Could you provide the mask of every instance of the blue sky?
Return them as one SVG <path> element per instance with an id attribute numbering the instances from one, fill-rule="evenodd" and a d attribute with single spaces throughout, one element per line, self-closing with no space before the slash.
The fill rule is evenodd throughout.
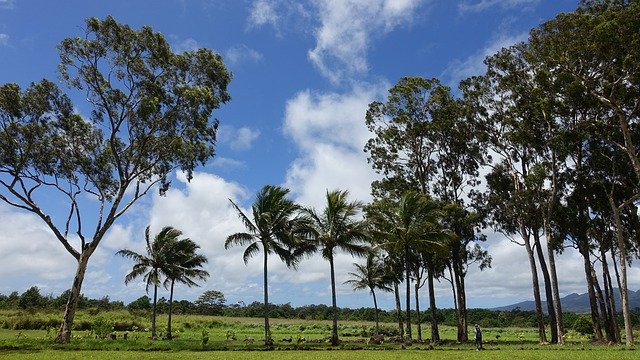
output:
<path id="1" fill-rule="evenodd" d="M 221 54 L 234 76 L 229 89 L 233 99 L 214 114 L 221 122 L 217 156 L 198 170 L 189 184 L 182 174 L 174 174 L 173 186 L 166 197 L 150 195 L 113 228 L 92 258 L 82 291 L 91 298 L 109 295 L 111 299 L 131 301 L 145 294 L 142 283 L 122 284 L 130 263 L 113 255 L 121 247 L 143 251 L 143 230 L 149 223 L 155 233 L 163 226 L 172 225 L 200 244 L 210 261 L 207 269 L 213 276 L 199 289 L 178 288 L 177 298 L 194 299 L 206 289 L 222 290 L 230 303 L 260 301 L 262 296 L 260 260 L 242 263 L 242 249 L 224 250 L 223 243 L 228 234 L 244 230 L 228 202 L 229 197 L 248 208 L 257 190 L 267 183 L 290 187 L 294 199 L 305 205 L 321 208 L 326 189 L 349 189 L 354 199 L 370 201 L 369 184 L 375 177 L 361 148 L 370 136 L 364 124 L 365 109 L 372 100 L 384 100 L 387 89 L 405 75 L 435 77 L 454 88 L 461 79 L 484 72 L 483 58 L 510 44 L 525 40 L 529 29 L 561 12 L 574 10 L 577 0 L 333 0 L 298 1 L 275 0 L 53 1 L 0 0 L 0 83 L 16 82 L 24 87 L 43 78 L 57 80 L 58 53 L 55 46 L 66 37 L 83 36 L 84 18 L 110 16 L 137 29 L 146 24 L 165 35 L 175 52 L 207 47 Z M 57 243 L 44 225 L 31 216 L 0 203 L 0 280 L 0 292 L 23 291 L 35 284 L 46 294 L 57 294 L 70 287 L 75 265 L 73 258 Z M 486 245 L 493 256 L 493 268 L 481 273 L 472 266 L 468 278 L 468 302 L 470 307 L 491 307 L 531 299 L 530 278 L 524 249 L 489 231 Z M 318 257 L 304 261 L 296 273 L 275 260 L 270 263 L 270 299 L 276 303 L 330 303 L 328 264 Z M 569 250 L 558 261 L 562 293 L 585 292 L 581 259 Z M 372 306 L 367 292 L 353 293 L 347 286 L 339 287 L 338 306 Z M 337 271 L 339 284 L 345 281 L 355 259 L 341 254 Z M 449 283 L 445 281 L 438 285 L 438 306 L 452 307 Z M 72 93 L 75 106 L 83 116 L 91 111 L 83 97 Z M 640 274 L 631 269 L 630 288 L 639 288 Z M 386 294 L 381 300 L 382 307 L 392 308 L 392 298 Z"/>

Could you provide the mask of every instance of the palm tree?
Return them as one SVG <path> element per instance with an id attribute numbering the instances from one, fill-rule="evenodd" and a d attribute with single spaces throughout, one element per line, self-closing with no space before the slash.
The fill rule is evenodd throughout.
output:
<path id="1" fill-rule="evenodd" d="M 374 304 L 376 324 L 376 334 L 379 334 L 380 329 L 379 324 L 379 313 L 375 289 L 379 289 L 383 291 L 389 292 L 393 290 L 389 285 L 390 283 L 389 279 L 386 275 L 384 264 L 380 261 L 375 253 L 370 253 L 367 257 L 366 264 L 353 263 L 357 271 L 349 273 L 353 278 L 344 282 L 346 284 L 350 284 L 354 290 L 358 290 L 369 289 L 372 295 Z"/>
<path id="2" fill-rule="evenodd" d="M 187 285 L 188 287 L 199 286 L 194 280 L 206 280 L 209 276 L 209 272 L 200 268 L 209 260 L 203 255 L 195 253 L 201 247 L 188 238 L 177 240 L 172 253 L 171 259 L 168 263 L 169 267 L 166 279 L 164 283 L 165 289 L 168 285 L 170 288 L 170 292 L 167 331 L 167 339 L 172 339 L 171 320 L 172 322 L 172 305 L 175 281 Z"/>
<path id="3" fill-rule="evenodd" d="M 151 241 L 150 234 L 150 228 L 148 225 L 145 231 L 146 250 L 148 255 L 139 254 L 131 250 L 125 249 L 120 250 L 115 254 L 134 260 L 135 263 L 130 273 L 125 276 L 125 285 L 142 275 L 146 284 L 146 290 L 148 293 L 150 285 L 154 287 L 153 304 L 152 324 L 151 333 L 152 339 L 157 339 L 156 331 L 157 299 L 157 289 L 161 282 L 161 278 L 169 276 L 169 270 L 174 247 L 182 233 L 178 230 L 168 226 L 163 228 Z"/>
<path id="4" fill-rule="evenodd" d="M 296 222 L 300 219 L 296 216 L 301 207 L 287 197 L 289 190 L 278 186 L 266 185 L 259 191 L 253 204 L 251 217 L 247 216 L 231 199 L 230 201 L 238 214 L 248 232 L 233 234 L 227 237 L 225 244 L 226 250 L 234 245 L 247 246 L 244 252 L 243 259 L 246 265 L 250 258 L 260 252 L 262 247 L 263 259 L 264 318 L 265 330 L 265 345 L 272 345 L 271 335 L 270 337 L 269 316 L 267 262 L 269 254 L 274 253 L 290 267 L 295 267 L 299 258 L 298 253 L 294 251 L 296 246 Z"/>
<path id="5" fill-rule="evenodd" d="M 375 224 L 374 228 L 381 233 L 376 236 L 387 241 L 381 245 L 390 253 L 396 253 L 403 254 L 406 290 L 406 306 L 407 338 L 410 342 L 412 337 L 411 328 L 411 311 L 410 307 L 411 291 L 410 281 L 411 277 L 411 260 L 419 252 L 434 246 L 440 246 L 439 241 L 447 237 L 448 233 L 437 226 L 440 213 L 435 203 L 429 200 L 426 196 L 414 191 L 409 191 L 404 193 L 399 202 L 395 204 L 388 200 L 380 200 L 371 207 L 370 220 Z"/>
<path id="6" fill-rule="evenodd" d="M 363 256 L 369 253 L 369 247 L 364 244 L 368 239 L 367 227 L 365 221 L 354 219 L 362 209 L 363 205 L 359 201 L 347 202 L 348 191 L 334 190 L 326 193 L 327 204 L 322 213 L 318 213 L 313 209 L 304 209 L 307 215 L 309 244 L 317 250 L 321 251 L 323 258 L 329 261 L 331 282 L 333 315 L 333 325 L 331 341 L 332 345 L 338 345 L 336 292 L 334 258 L 336 250 L 342 250 L 354 256 Z"/>

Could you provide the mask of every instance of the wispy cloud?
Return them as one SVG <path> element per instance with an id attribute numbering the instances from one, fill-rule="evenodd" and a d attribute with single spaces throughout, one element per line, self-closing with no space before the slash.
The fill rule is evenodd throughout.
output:
<path id="1" fill-rule="evenodd" d="M 275 32 L 277 37 L 281 37 L 287 30 L 294 29 L 297 31 L 303 28 L 296 25 L 295 24 L 309 20 L 311 16 L 309 11 L 306 7 L 305 3 L 286 0 L 253 0 L 250 10 L 247 25 L 248 29 L 264 27 L 271 27 Z"/>
<path id="2" fill-rule="evenodd" d="M 0 9 L 13 9 L 15 6 L 15 1 L 13 0 L 0 0 Z"/>
<path id="3" fill-rule="evenodd" d="M 220 143 L 228 146 L 235 151 L 243 151 L 250 150 L 254 141 L 258 139 L 260 135 L 260 131 L 246 127 L 236 128 L 235 127 L 226 125 L 227 126 L 221 126 L 218 131 L 218 138 Z"/>
<path id="4" fill-rule="evenodd" d="M 320 20 L 320 27 L 315 31 L 316 47 L 308 52 L 309 59 L 322 75 L 335 84 L 340 83 L 344 79 L 350 79 L 355 76 L 365 74 L 368 70 L 367 53 L 371 45 L 372 39 L 389 32 L 401 25 L 411 23 L 417 8 L 426 0 L 323 0 L 318 2 L 317 9 Z"/>
<path id="5" fill-rule="evenodd" d="M 538 4 L 541 0 L 482 0 L 478 1 L 466 1 L 458 5 L 459 11 L 463 13 L 470 12 L 481 12 L 493 7 L 499 7 L 504 9 L 509 8 L 532 6 Z"/>
<path id="6" fill-rule="evenodd" d="M 0 34 L 0 46 L 7 46 L 9 42 L 9 36 L 7 34 L 1 33 Z"/>
<path id="7" fill-rule="evenodd" d="M 226 52 L 226 59 L 232 64 L 236 65 L 246 61 L 255 63 L 261 61 L 263 57 L 261 53 L 242 44 L 233 47 Z"/>
<path id="8" fill-rule="evenodd" d="M 174 44 L 172 47 L 173 47 L 175 52 L 180 53 L 182 53 L 188 51 L 193 51 L 198 49 L 202 47 L 196 40 L 191 38 L 187 38 Z"/>

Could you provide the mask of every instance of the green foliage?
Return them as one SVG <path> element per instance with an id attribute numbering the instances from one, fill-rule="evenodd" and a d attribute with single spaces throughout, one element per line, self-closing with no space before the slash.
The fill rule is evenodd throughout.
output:
<path id="1" fill-rule="evenodd" d="M 111 334 L 114 329 L 113 323 L 105 318 L 99 317 L 93 321 L 93 324 L 91 330 L 99 339 L 105 339 Z"/>
<path id="2" fill-rule="evenodd" d="M 593 329 L 593 323 L 590 316 L 586 315 L 582 315 L 577 318 L 574 323 L 572 328 L 577 332 L 583 335 L 592 334 L 593 334 L 594 330 Z"/>
<path id="3" fill-rule="evenodd" d="M 19 307 L 23 309 L 34 308 L 43 308 L 46 304 L 47 300 L 40 294 L 40 290 L 37 286 L 33 286 L 24 292 L 20 297 L 18 303 Z"/>

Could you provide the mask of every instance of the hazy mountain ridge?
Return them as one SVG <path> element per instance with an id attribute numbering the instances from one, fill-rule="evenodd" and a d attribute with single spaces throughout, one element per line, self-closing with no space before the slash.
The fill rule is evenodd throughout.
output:
<path id="1" fill-rule="evenodd" d="M 562 308 L 563 312 L 588 313 L 590 310 L 589 298 L 588 293 L 579 294 L 573 293 L 561 298 Z M 535 311 L 535 301 L 525 301 L 510 305 L 492 308 L 491 310 L 506 311 L 510 311 L 516 309 L 527 311 Z M 629 309 L 640 308 L 640 290 L 637 291 L 629 290 Z M 614 289 L 614 297 L 616 304 L 616 311 L 620 312 L 622 308 L 621 306 L 620 293 L 618 289 Z M 547 310 L 546 301 L 542 302 L 543 310 L 546 314 Z"/>

